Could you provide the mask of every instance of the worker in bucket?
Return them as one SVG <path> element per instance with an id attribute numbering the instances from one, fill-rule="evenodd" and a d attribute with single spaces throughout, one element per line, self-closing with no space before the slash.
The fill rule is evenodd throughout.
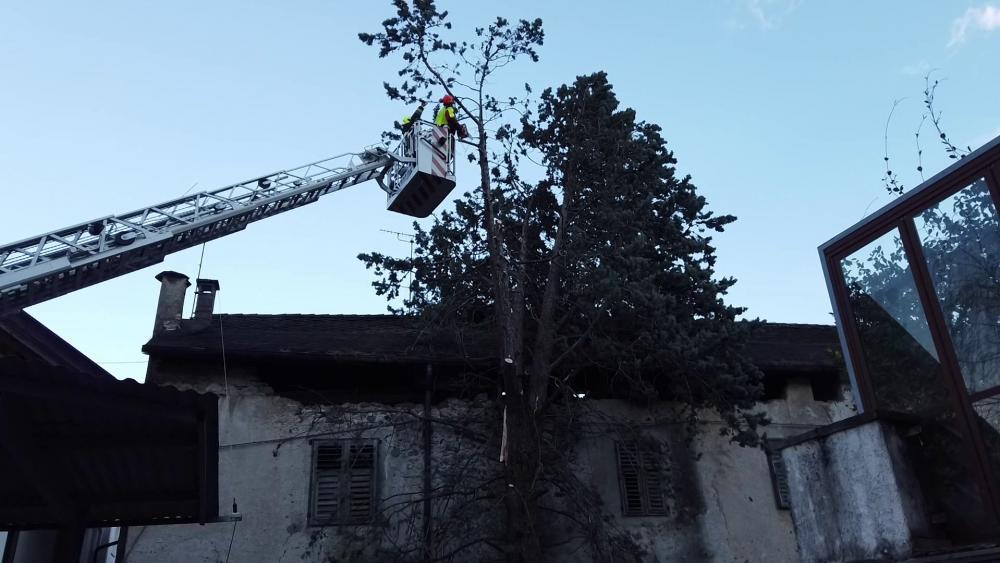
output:
<path id="1" fill-rule="evenodd" d="M 454 106 L 456 101 L 453 96 L 447 94 L 440 99 L 442 105 L 437 114 L 435 120 L 435 125 L 439 127 L 446 127 L 450 137 L 457 135 L 461 138 L 467 137 L 467 131 L 463 125 L 458 121 L 457 115 L 457 111 Z M 440 139 L 439 144 L 444 145 L 444 140 Z"/>
<path id="2" fill-rule="evenodd" d="M 411 155 L 415 146 L 412 132 L 415 123 L 421 119 L 425 104 L 421 103 L 419 107 L 410 115 L 403 118 L 400 127 L 402 135 L 404 154 Z"/>
<path id="3" fill-rule="evenodd" d="M 403 133 L 407 133 L 413 128 L 413 124 L 421 119 L 425 104 L 421 103 L 419 107 L 410 115 L 403 118 L 400 127 Z"/>

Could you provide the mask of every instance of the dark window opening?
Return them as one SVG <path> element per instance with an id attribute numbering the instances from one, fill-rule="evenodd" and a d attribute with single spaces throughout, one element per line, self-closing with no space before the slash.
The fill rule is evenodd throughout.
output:
<path id="1" fill-rule="evenodd" d="M 622 500 L 623 516 L 668 516 L 668 510 L 665 498 L 665 489 L 664 468 L 660 461 L 660 456 L 649 448 L 643 447 L 636 441 L 616 442 L 616 449 Z"/>
<path id="2" fill-rule="evenodd" d="M 311 525 L 354 524 L 366 524 L 372 522 L 375 507 L 378 448 L 376 440 L 325 440 L 313 442 L 312 495 L 309 518 Z"/>
<path id="3" fill-rule="evenodd" d="M 784 400 L 788 399 L 788 387 L 790 382 L 795 382 L 797 387 L 804 378 L 808 379 L 812 394 L 812 400 L 826 402 L 842 400 L 841 382 L 839 374 L 835 371 L 811 372 L 800 372 L 782 371 L 777 373 L 765 373 L 762 381 L 763 385 L 763 401 Z"/>
<path id="4" fill-rule="evenodd" d="M 814 401 L 832 402 L 842 400 L 842 394 L 840 378 L 838 372 L 826 372 L 813 374 L 809 377 Z"/>
<path id="5" fill-rule="evenodd" d="M 763 385 L 764 389 L 763 396 L 763 400 L 768 401 L 785 399 L 787 395 L 787 378 L 782 375 L 778 375 L 765 373 L 763 380 Z"/>

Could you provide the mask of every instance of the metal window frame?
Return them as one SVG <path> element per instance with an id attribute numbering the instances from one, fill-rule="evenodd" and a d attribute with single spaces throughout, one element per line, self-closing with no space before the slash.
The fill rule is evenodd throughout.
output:
<path id="1" fill-rule="evenodd" d="M 913 218 L 980 179 L 985 180 L 996 209 L 1000 213 L 1000 138 L 999 136 L 912 190 L 826 242 L 818 249 L 856 405 L 860 413 L 870 413 L 877 417 L 890 414 L 879 408 L 863 353 L 860 336 L 849 302 L 847 287 L 841 267 L 841 261 L 878 238 L 894 230 L 899 234 L 921 306 L 940 360 L 943 382 L 950 391 L 952 407 L 958 415 L 963 430 L 969 439 L 975 480 L 987 497 L 987 505 L 1000 522 L 1000 485 L 990 469 L 986 446 L 975 418 L 972 402 L 1000 393 L 1000 385 L 970 394 L 962 375 L 944 313 L 938 300 Z"/>
<path id="2" fill-rule="evenodd" d="M 310 440 L 311 451 L 310 470 L 309 504 L 307 522 L 308 526 L 322 527 L 333 526 L 362 526 L 375 524 L 376 519 L 379 493 L 381 456 L 380 451 L 380 440 L 376 438 L 346 438 L 342 439 L 324 439 Z M 338 501 L 338 513 L 335 518 L 328 520 L 319 520 L 316 515 L 316 497 L 318 493 L 317 480 L 317 468 L 319 449 L 324 445 L 341 444 L 343 450 L 340 471 L 344 472 L 344 465 L 350 458 L 350 446 L 355 445 L 371 445 L 373 449 L 373 461 L 370 480 L 370 501 L 371 505 L 370 514 L 366 520 L 352 520 L 349 516 L 349 506 L 350 494 L 349 489 L 343 492 Z M 343 512 L 340 507 L 348 505 L 347 516 L 342 516 Z"/>

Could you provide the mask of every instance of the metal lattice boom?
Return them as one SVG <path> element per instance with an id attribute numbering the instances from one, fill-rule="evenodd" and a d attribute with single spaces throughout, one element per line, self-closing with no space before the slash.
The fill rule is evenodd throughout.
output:
<path id="1" fill-rule="evenodd" d="M 380 179 L 399 157 L 382 149 L 373 149 L 360 154 L 350 153 L 259 177 L 212 191 L 200 192 L 125 214 L 105 217 L 0 247 L 0 315 L 161 262 L 169 254 L 244 229 L 249 223 L 317 201 L 323 195 L 373 179 Z"/>

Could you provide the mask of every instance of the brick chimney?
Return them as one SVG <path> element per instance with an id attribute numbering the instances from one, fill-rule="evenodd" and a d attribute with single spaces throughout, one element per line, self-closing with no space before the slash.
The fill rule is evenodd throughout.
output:
<path id="1" fill-rule="evenodd" d="M 191 285 L 188 277 L 180 273 L 172 271 L 163 271 L 155 276 L 156 280 L 160 281 L 161 285 L 153 331 L 154 336 L 166 331 L 178 330 L 182 318 L 186 289 Z"/>
<path id="2" fill-rule="evenodd" d="M 201 320 L 210 320 L 214 310 L 214 305 L 216 297 L 216 292 L 220 290 L 220 286 L 218 280 L 198 278 L 196 281 L 194 318 Z"/>

